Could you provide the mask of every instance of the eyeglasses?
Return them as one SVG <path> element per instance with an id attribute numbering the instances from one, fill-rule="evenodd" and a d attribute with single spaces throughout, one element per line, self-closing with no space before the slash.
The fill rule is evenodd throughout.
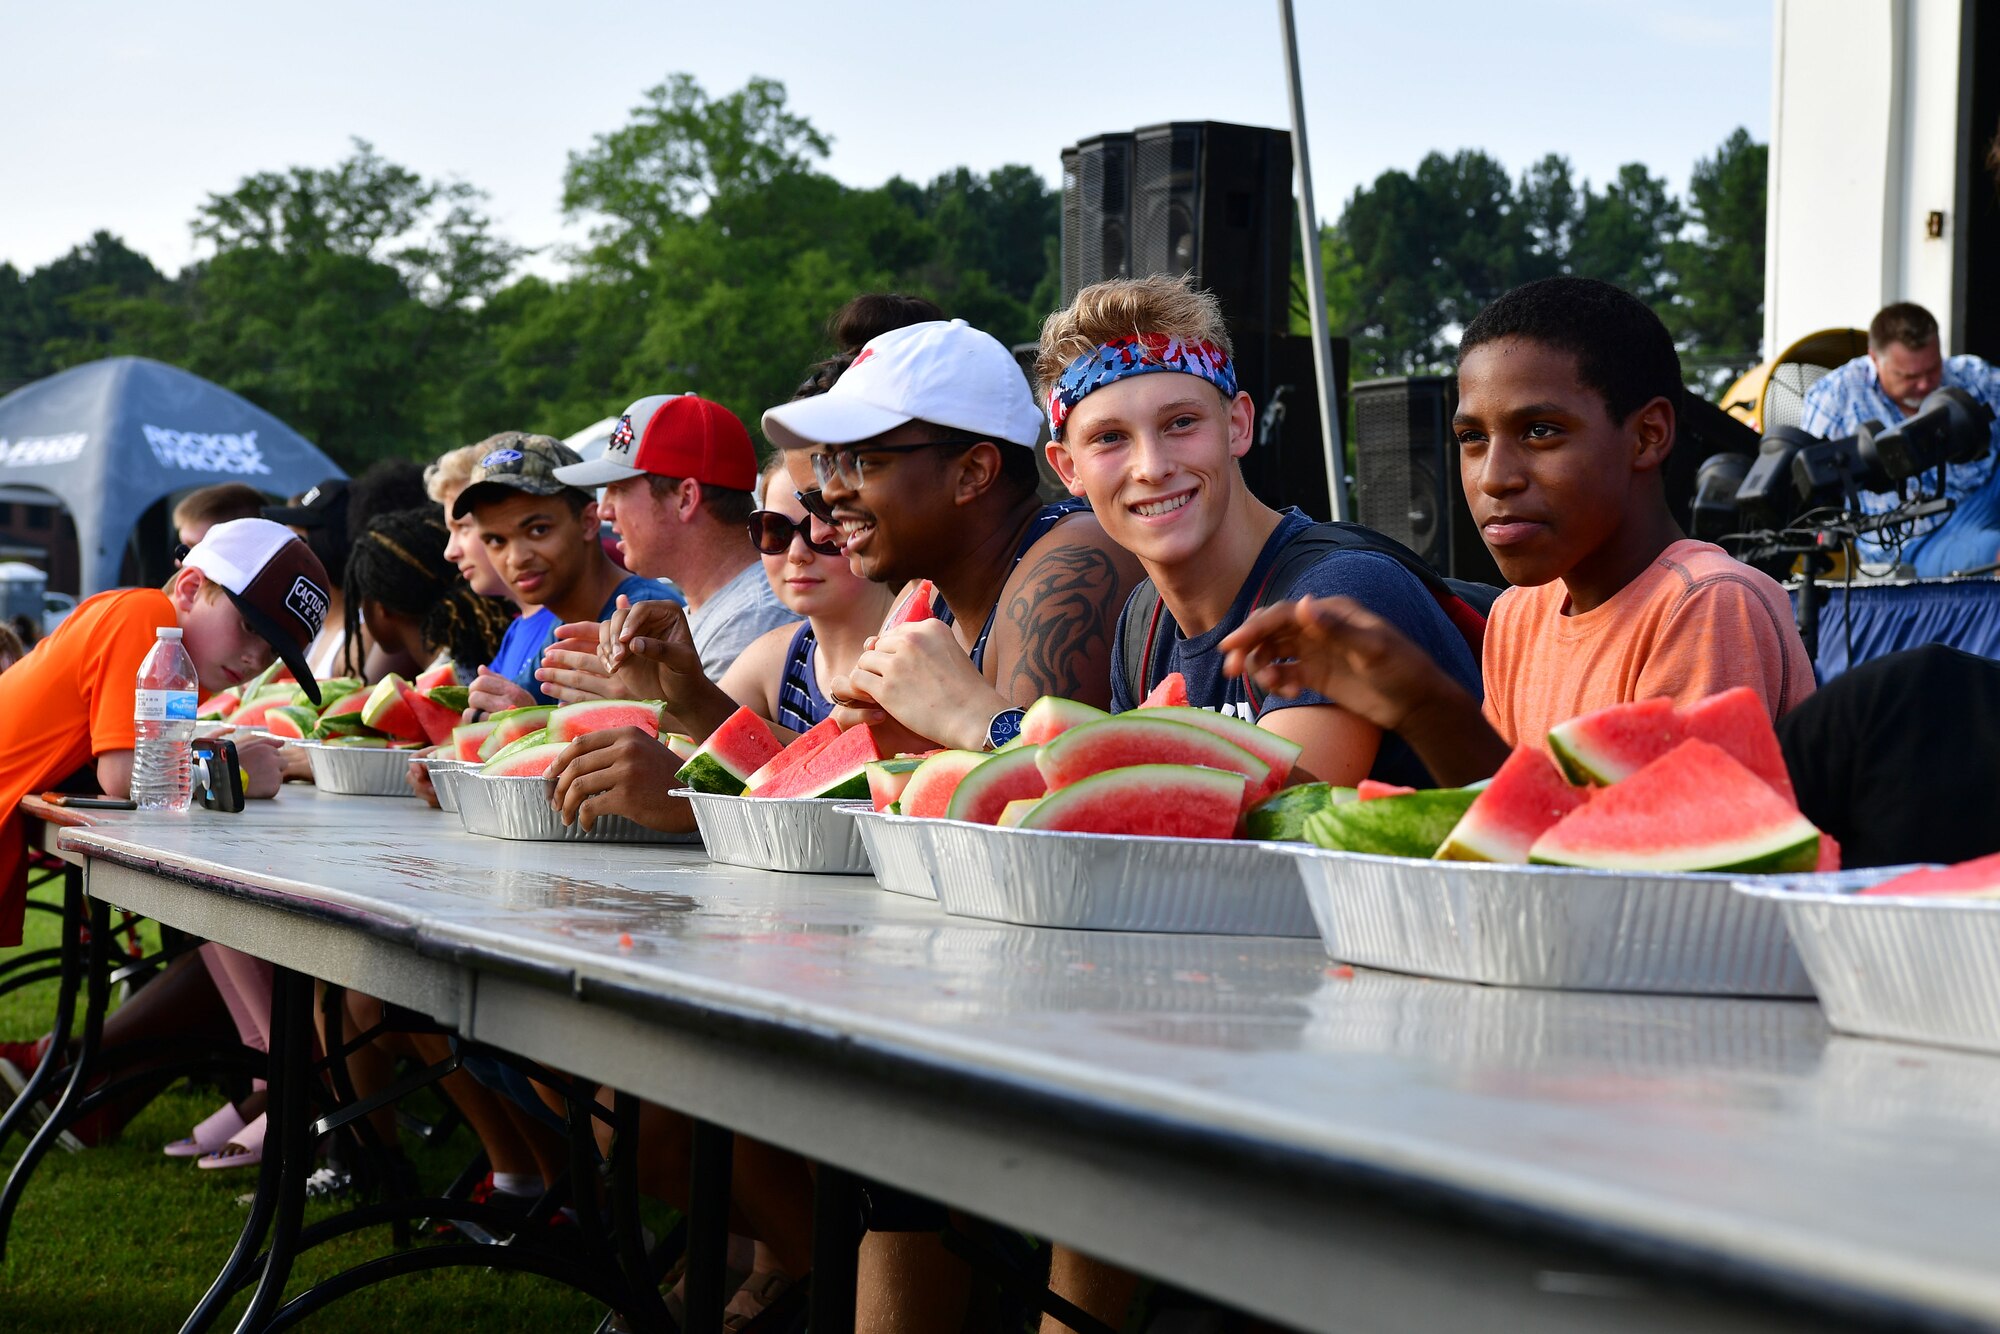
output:
<path id="1" fill-rule="evenodd" d="M 899 454 L 940 447 L 968 448 L 984 441 L 984 437 L 967 436 L 905 445 L 869 445 L 845 446 L 810 456 L 815 477 L 823 488 L 836 479 L 848 490 L 860 490 L 865 481 L 864 470 L 867 456 L 874 454 Z"/>
<path id="2" fill-rule="evenodd" d="M 837 542 L 813 540 L 808 522 L 796 522 L 786 515 L 776 511 L 759 510 L 752 513 L 746 526 L 752 543 L 762 555 L 779 556 L 788 553 L 795 535 L 804 539 L 809 549 L 823 556 L 840 555 L 841 548 Z"/>

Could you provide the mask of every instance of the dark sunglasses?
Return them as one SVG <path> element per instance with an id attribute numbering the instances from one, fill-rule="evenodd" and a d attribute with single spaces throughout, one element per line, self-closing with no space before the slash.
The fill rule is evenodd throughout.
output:
<path id="1" fill-rule="evenodd" d="M 811 536 L 810 521 L 796 522 L 786 515 L 776 511 L 758 510 L 751 513 L 746 527 L 752 543 L 762 555 L 779 556 L 789 551 L 795 535 L 805 541 L 809 549 L 823 556 L 838 556 L 841 550 L 839 543 L 815 541 Z"/>
<path id="2" fill-rule="evenodd" d="M 824 499 L 822 491 L 817 487 L 809 490 L 795 491 L 795 496 L 809 515 L 828 525 L 835 524 L 834 513 L 831 503 Z"/>

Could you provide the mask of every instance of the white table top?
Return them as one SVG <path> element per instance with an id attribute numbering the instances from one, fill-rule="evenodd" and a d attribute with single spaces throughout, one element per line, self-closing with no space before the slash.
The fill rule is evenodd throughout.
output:
<path id="1" fill-rule="evenodd" d="M 1248 1147 L 1298 1165 L 1303 1184 L 1347 1171 L 1685 1255 L 1711 1255 L 1792 1288 L 1825 1287 L 2000 1324 L 2000 1276 L 1991 1259 L 2000 1213 L 2000 1059 L 1830 1035 L 1813 1004 L 1493 989 L 1333 967 L 1316 941 L 1060 932 L 948 917 L 935 904 L 881 892 L 869 878 L 767 874 L 710 864 L 695 849 L 514 843 L 465 835 L 453 818 L 406 800 L 333 797 L 293 787 L 239 817 L 108 815 L 93 829 L 63 831 L 64 847 L 233 893 L 341 915 L 366 930 L 520 961 L 561 977 L 610 981 L 781 1026 L 839 1033 L 901 1058 Z"/>

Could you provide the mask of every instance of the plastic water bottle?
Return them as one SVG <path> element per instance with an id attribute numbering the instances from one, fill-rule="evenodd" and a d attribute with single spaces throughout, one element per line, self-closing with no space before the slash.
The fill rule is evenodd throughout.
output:
<path id="1" fill-rule="evenodd" d="M 198 682 L 195 666 L 183 645 L 180 627 L 159 628 L 155 643 L 141 665 L 136 682 L 135 717 L 136 744 L 130 794 L 139 810 L 184 813 L 191 799 L 191 744 L 195 728 Z"/>

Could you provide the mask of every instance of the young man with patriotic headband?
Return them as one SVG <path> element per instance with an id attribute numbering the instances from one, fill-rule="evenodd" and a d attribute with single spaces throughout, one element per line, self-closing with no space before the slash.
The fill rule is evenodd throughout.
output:
<path id="1" fill-rule="evenodd" d="M 1035 370 L 1052 429 L 1047 458 L 1074 495 L 1087 497 L 1106 533 L 1141 563 L 1156 594 L 1142 588 L 1121 623 L 1112 676 L 1113 709 L 1130 709 L 1168 673 L 1182 673 L 1191 705 L 1243 717 L 1304 746 L 1298 767 L 1318 779 L 1348 786 L 1365 777 L 1429 787 L 1430 777 L 1406 745 L 1325 695 L 1305 691 L 1287 699 L 1260 693 L 1224 673 L 1220 642 L 1259 606 L 1289 596 L 1347 596 L 1397 626 L 1452 678 L 1476 695 L 1480 687 L 1478 657 L 1430 584 L 1403 559 L 1373 545 L 1386 539 L 1307 546 L 1319 531 L 1300 510 L 1274 511 L 1248 491 L 1238 462 L 1252 445 L 1256 407 L 1238 386 L 1226 327 L 1216 298 L 1177 279 L 1154 277 L 1093 284 L 1044 324 Z"/>

